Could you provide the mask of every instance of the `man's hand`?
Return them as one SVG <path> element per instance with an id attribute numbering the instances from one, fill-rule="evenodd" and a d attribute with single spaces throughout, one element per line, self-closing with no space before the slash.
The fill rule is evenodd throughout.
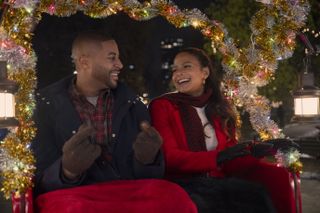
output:
<path id="1" fill-rule="evenodd" d="M 92 165 L 96 158 L 100 156 L 101 152 L 101 147 L 96 144 L 92 144 L 89 140 L 89 136 L 95 131 L 91 126 L 84 124 L 79 127 L 78 132 L 74 135 L 65 143 L 63 147 L 62 164 L 62 169 L 63 173 L 68 179 L 73 180 L 84 172 Z"/>
<path id="2" fill-rule="evenodd" d="M 217 158 L 217 164 L 220 165 L 225 162 L 233 159 L 239 157 L 243 156 L 250 155 L 250 151 L 248 148 L 251 143 L 252 142 L 242 142 L 244 143 L 239 143 L 233 146 L 219 152 Z"/>
<path id="3" fill-rule="evenodd" d="M 143 121 L 142 123 L 141 121 L 140 127 L 142 131 L 138 134 L 136 139 L 133 144 L 134 155 L 136 159 L 140 162 L 144 164 L 149 164 L 153 163 L 159 151 L 162 144 L 162 139 L 159 133 L 152 127 L 150 125 L 147 121 Z"/>

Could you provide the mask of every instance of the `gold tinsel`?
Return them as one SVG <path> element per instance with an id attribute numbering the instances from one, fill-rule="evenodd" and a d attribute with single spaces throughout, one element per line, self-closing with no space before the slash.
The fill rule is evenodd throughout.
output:
<path id="1" fill-rule="evenodd" d="M 31 51 L 32 49 L 31 44 L 31 40 L 32 36 L 31 29 L 32 26 L 26 21 L 26 17 L 30 17 L 30 13 L 24 9 L 21 9 L 9 8 L 7 12 L 4 15 L 2 25 L 10 37 L 19 45 L 23 46 L 27 51 Z"/>
<path id="2" fill-rule="evenodd" d="M 293 162 L 295 163 L 290 164 L 288 169 L 294 173 L 300 172 L 301 173 L 303 166 L 302 162 L 298 160 L 298 161 Z"/>
<path id="3" fill-rule="evenodd" d="M 93 18 L 97 18 L 106 17 L 115 14 L 123 9 L 123 7 L 117 1 L 113 3 L 109 3 L 111 4 L 107 6 L 106 5 L 102 5 L 99 1 L 96 1 L 83 13 Z"/>
<path id="4" fill-rule="evenodd" d="M 35 170 L 34 165 L 35 161 L 33 156 L 31 152 L 23 142 L 25 142 L 16 137 L 13 133 L 12 135 L 7 136 L 1 144 L 1 149 L 5 150 L 8 156 L 13 159 L 16 159 L 14 165 L 9 165 L 8 168 L 1 168 L 4 170 L 2 171 L 3 181 L 1 191 L 3 191 L 6 198 L 9 198 L 12 192 L 18 191 L 19 192 L 24 193 L 25 191 L 33 186 L 32 177 L 33 179 L 33 174 Z"/>
<path id="5" fill-rule="evenodd" d="M 16 96 L 16 116 L 19 122 L 19 126 L 15 132 L 9 134 L 0 145 L 0 149 L 4 150 L 8 157 L 15 160 L 14 165 L 9 165 L 2 170 L 3 181 L 1 191 L 3 191 L 6 198 L 9 198 L 11 192 L 15 192 L 24 193 L 25 191 L 33 186 L 32 178 L 33 178 L 35 160 L 31 151 L 28 149 L 28 145 L 35 135 L 36 130 L 31 119 L 33 110 L 35 105 L 32 94 L 36 85 L 36 76 L 34 70 L 22 70 L 14 73 L 10 72 L 8 77 L 19 84 L 19 90 Z"/>
<path id="6" fill-rule="evenodd" d="M 295 48 L 295 42 L 285 33 L 297 31 L 301 27 L 301 23 L 296 23 L 293 19 L 283 18 L 283 14 L 289 17 L 294 15 L 287 0 L 273 0 L 271 5 L 266 5 L 251 19 L 251 27 L 256 30 L 253 33 L 255 37 L 255 44 L 259 49 L 259 59 L 250 64 L 247 58 L 248 51 L 244 51 L 240 50 L 234 51 L 232 44 L 228 43 L 222 25 L 211 23 L 204 18 L 199 20 L 195 11 L 182 11 L 175 5 L 171 2 L 166 0 L 152 1 L 148 1 L 141 5 L 138 1 L 110 0 L 105 1 L 83 0 L 44 0 L 37 3 L 37 8 L 27 9 L 23 7 L 16 8 L 10 7 L 7 12 L 3 15 L 3 20 L 1 24 L 11 39 L 17 44 L 25 48 L 27 55 L 32 59 L 33 53 L 31 43 L 33 27 L 41 20 L 41 13 L 48 13 L 52 15 L 63 16 L 70 16 L 80 10 L 89 16 L 95 18 L 105 17 L 119 12 L 124 11 L 131 17 L 137 20 L 146 20 L 156 13 L 164 17 L 172 24 L 176 27 L 192 26 L 198 29 L 208 38 L 209 38 L 223 55 L 223 62 L 232 72 L 227 74 L 230 76 L 243 76 L 249 80 L 259 73 L 264 68 L 261 64 L 265 63 L 276 64 L 276 54 L 282 55 Z M 26 189 L 32 187 L 32 177 L 34 170 L 34 159 L 30 150 L 28 150 L 27 146 L 35 135 L 36 130 L 33 126 L 32 116 L 32 112 L 35 106 L 33 94 L 36 83 L 36 76 L 33 68 L 25 68 L 27 69 L 9 71 L 9 77 L 20 84 L 20 88 L 16 96 L 16 116 L 20 123 L 16 131 L 12 131 L 4 140 L 0 145 L 0 147 L 10 159 L 14 159 L 14 164 L 5 168 L 3 172 L 4 181 L 1 189 L 8 198 L 13 191 L 17 194 L 24 193 Z M 269 110 L 268 106 L 264 100 L 258 96 L 253 94 L 251 98 L 256 98 L 255 105 L 246 105 L 247 108 L 254 107 L 263 110 Z M 270 139 L 274 136 L 262 126 L 257 126 L 253 125 L 260 135 L 263 140 Z M 239 90 L 239 80 L 228 79 L 226 82 L 228 88 L 233 91 Z M 233 102 L 239 106 L 244 103 L 236 94 L 231 96 Z M 267 81 L 272 75 L 272 71 L 265 68 L 266 72 L 263 76 Z M 291 166 L 294 171 L 301 171 L 301 165 L 297 162 Z M 275 25 L 270 28 L 267 17 L 275 21 Z M 298 5 L 305 4 L 305 0 L 299 0 Z M 14 1 L 9 1 L 10 4 L 14 4 Z M 274 49 L 275 46 L 281 49 Z"/>
<path id="7" fill-rule="evenodd" d="M 34 170 L 35 170 L 34 165 L 35 161 L 32 153 L 28 146 L 35 135 L 36 130 L 31 119 L 33 110 L 35 106 L 33 95 L 36 84 L 36 75 L 34 69 L 12 70 L 8 65 L 8 78 L 15 81 L 19 84 L 19 89 L 16 95 L 16 117 L 19 122 L 19 127 L 13 129 L 5 139 L 0 143 L 1 157 L 6 157 L 8 162 L 2 162 L 1 173 L 3 180 L 1 189 L 4 193 L 5 197 L 8 199 L 12 192 L 23 193 L 34 185 L 32 182 Z M 39 21 L 39 14 L 33 13 L 22 8 L 9 8 L 7 13 L 4 14 L 2 25 L 9 37 L 17 44 L 25 48 L 25 54 L 29 55 L 32 58 L 34 54 L 31 45 L 32 30 L 34 25 Z"/>

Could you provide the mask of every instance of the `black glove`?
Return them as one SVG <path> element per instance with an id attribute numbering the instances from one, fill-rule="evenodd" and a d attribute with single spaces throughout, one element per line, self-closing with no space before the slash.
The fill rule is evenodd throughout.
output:
<path id="1" fill-rule="evenodd" d="M 135 157 L 140 163 L 145 164 L 149 164 L 153 163 L 159 151 L 162 144 L 162 139 L 159 133 L 152 127 L 150 125 L 148 122 L 145 121 L 141 123 L 141 130 L 142 130 L 138 135 L 136 139 L 133 144 L 134 155 Z"/>
<path id="2" fill-rule="evenodd" d="M 285 152 L 286 151 L 290 151 L 288 150 L 295 149 L 300 150 L 300 146 L 292 140 L 290 139 L 282 138 L 278 138 L 280 139 L 273 139 L 265 141 L 263 142 L 265 143 L 272 144 L 274 149 L 280 150 Z"/>
<path id="3" fill-rule="evenodd" d="M 250 150 L 248 149 L 249 145 L 253 142 L 242 142 L 244 143 L 239 143 L 222 151 L 218 153 L 217 160 L 217 164 L 220 165 L 226 161 L 232 160 L 232 159 L 250 154 Z"/>
<path id="4" fill-rule="evenodd" d="M 79 127 L 78 132 L 74 135 L 65 143 L 63 147 L 62 164 L 62 169 L 65 176 L 69 179 L 73 179 L 77 177 L 87 170 L 93 163 L 97 157 L 99 157 L 101 153 L 101 149 L 100 145 L 95 144 L 91 143 L 88 137 L 94 132 L 93 128 L 84 124 Z"/>
<path id="5" fill-rule="evenodd" d="M 253 144 L 251 147 L 251 153 L 254 157 L 258 157 L 258 158 L 262 157 L 275 155 L 277 152 L 279 150 L 283 152 L 287 152 L 293 149 L 300 149 L 300 146 L 296 143 L 289 139 L 285 139 L 281 138 L 280 139 L 276 139 L 266 140 L 267 141 L 253 143 Z"/>

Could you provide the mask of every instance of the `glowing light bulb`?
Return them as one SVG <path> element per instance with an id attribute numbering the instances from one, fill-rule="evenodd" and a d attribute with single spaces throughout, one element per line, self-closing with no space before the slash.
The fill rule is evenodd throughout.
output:
<path id="1" fill-rule="evenodd" d="M 191 25 L 196 28 L 197 27 L 201 24 L 200 23 L 198 20 L 192 20 Z"/>

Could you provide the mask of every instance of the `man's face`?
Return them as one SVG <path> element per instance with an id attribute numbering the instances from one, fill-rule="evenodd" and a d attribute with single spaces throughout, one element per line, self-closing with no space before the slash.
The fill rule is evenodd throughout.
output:
<path id="1" fill-rule="evenodd" d="M 117 44 L 114 40 L 109 40 L 101 43 L 102 47 L 101 49 L 97 50 L 95 56 L 91 58 L 91 69 L 88 77 L 91 78 L 91 84 L 95 87 L 99 89 L 112 88 L 116 88 L 118 83 L 120 71 L 123 66 L 119 58 L 119 52 Z"/>

